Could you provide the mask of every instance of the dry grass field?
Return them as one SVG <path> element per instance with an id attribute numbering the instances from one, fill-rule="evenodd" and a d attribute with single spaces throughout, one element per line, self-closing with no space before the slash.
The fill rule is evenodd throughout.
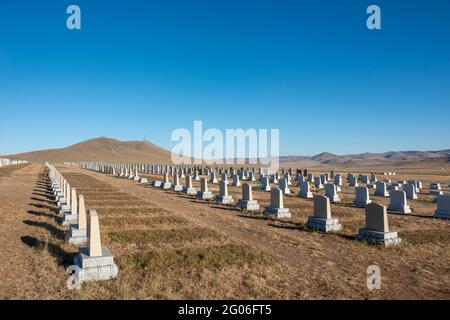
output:
<path id="1" fill-rule="evenodd" d="M 81 290 L 67 290 L 65 269 L 72 264 L 72 259 L 79 249 L 64 240 L 66 228 L 59 224 L 56 206 L 50 196 L 46 167 L 38 163 L 0 169 L 0 239 L 4 249 L 0 266 L 0 299 L 7 299 L 304 299 L 450 299 L 450 222 L 432 218 L 436 205 L 427 193 L 429 182 L 436 180 L 442 183 L 446 192 L 450 178 L 438 171 L 402 172 L 394 180 L 413 178 L 423 181 L 424 185 L 418 200 L 408 200 L 413 212 L 408 215 L 389 213 L 389 223 L 392 231 L 398 231 L 402 241 L 401 246 L 390 248 L 375 247 L 355 240 L 357 229 L 364 226 L 364 209 L 353 207 L 353 188 L 343 186 L 341 194 L 342 203 L 332 205 L 332 215 L 340 220 L 344 230 L 331 234 L 323 234 L 306 230 L 304 226 L 308 216 L 312 215 L 313 201 L 297 198 L 298 187 L 291 187 L 292 194 L 285 197 L 285 206 L 292 211 L 292 219 L 280 221 L 267 219 L 260 213 L 249 214 L 228 206 L 202 201 L 171 191 L 164 191 L 115 177 L 73 167 L 56 167 L 86 200 L 86 207 L 96 209 L 99 215 L 102 241 L 112 252 L 119 267 L 119 276 L 112 280 L 100 283 L 84 283 Z M 369 291 L 366 286 L 366 268 L 374 264 L 381 268 L 382 289 Z M 262 208 L 270 202 L 269 192 L 253 191 Z M 236 201 L 240 196 L 240 188 L 229 187 L 229 192 Z M 375 202 L 387 204 L 388 198 L 372 197 Z M 209 184 L 210 190 L 217 195 L 219 186 Z M 161 179 L 161 177 L 146 176 L 150 179 Z"/>

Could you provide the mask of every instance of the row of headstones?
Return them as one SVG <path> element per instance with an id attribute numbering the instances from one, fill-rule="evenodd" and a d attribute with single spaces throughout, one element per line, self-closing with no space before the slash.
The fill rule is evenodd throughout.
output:
<path id="1" fill-rule="evenodd" d="M 370 204 L 366 206 L 366 227 L 359 229 L 356 239 L 368 241 L 370 243 L 383 245 L 387 246 L 400 244 L 401 240 L 398 236 L 396 232 L 389 232 L 386 208 L 378 204 Z M 173 184 L 169 182 L 169 175 L 165 172 L 163 181 L 154 180 L 152 184 L 155 188 L 159 188 L 165 190 L 172 190 L 185 193 L 203 200 L 210 200 L 214 199 L 217 203 L 224 204 L 234 204 L 234 199 L 228 193 L 228 181 L 225 179 L 220 182 L 219 195 L 214 196 L 208 189 L 208 183 L 206 178 L 201 178 L 201 187 L 199 191 L 193 187 L 191 175 L 186 175 L 186 186 L 181 186 L 179 180 L 181 176 L 175 175 L 175 180 Z M 314 195 L 314 214 L 308 218 L 306 225 L 308 229 L 323 232 L 339 231 L 343 227 L 336 218 L 331 218 L 331 212 L 330 199 L 326 196 L 318 195 Z M 264 211 L 266 216 L 278 218 L 290 218 L 291 216 L 289 209 L 284 207 L 283 192 L 280 188 L 272 188 L 270 204 Z M 259 211 L 260 207 L 258 201 L 253 199 L 252 186 L 248 183 L 242 183 L 242 198 L 238 200 L 236 206 L 244 210 L 251 211 Z M 306 180 L 304 183 L 309 184 Z"/>
<path id="2" fill-rule="evenodd" d="M 377 193 L 382 191 L 383 187 L 380 183 L 385 183 L 387 186 L 387 190 L 398 190 L 404 185 L 408 184 L 413 185 L 416 191 L 415 193 L 411 192 L 405 190 L 409 199 L 416 199 L 416 195 L 413 194 L 420 192 L 419 191 L 422 187 L 422 182 L 415 180 L 403 181 L 399 181 L 396 183 L 392 183 L 390 179 L 387 178 L 382 181 L 378 181 L 377 175 L 373 174 L 370 176 L 361 174 L 357 177 L 350 173 L 347 176 L 348 185 L 351 187 L 357 187 L 359 186 L 358 182 L 365 184 L 367 188 L 372 189 L 377 189 Z M 321 175 L 318 177 L 314 177 L 313 174 L 309 174 L 306 180 L 307 181 L 314 184 L 317 189 L 323 189 L 325 184 L 329 182 L 328 174 Z M 437 196 L 442 194 L 440 183 L 436 182 L 432 182 L 430 185 L 430 194 Z M 340 174 L 335 174 L 333 183 L 339 187 L 343 185 L 343 180 Z M 297 181 L 300 183 L 305 180 L 301 177 L 297 177 Z M 406 188 L 410 188 L 409 186 Z"/>
<path id="3" fill-rule="evenodd" d="M 70 228 L 66 235 L 68 242 L 74 245 L 83 245 L 87 243 L 89 247 L 83 247 L 79 249 L 79 253 L 74 257 L 75 275 L 79 283 L 91 281 L 98 281 L 107 280 L 116 277 L 118 273 L 118 268 L 114 261 L 113 256 L 107 247 L 101 244 L 99 220 L 96 210 L 92 209 L 88 209 L 88 217 L 86 213 L 84 198 L 82 194 L 77 195 L 77 192 L 57 169 L 53 166 L 47 163 L 53 195 L 62 216 L 61 223 Z"/>
<path id="4" fill-rule="evenodd" d="M 396 189 L 389 192 L 387 190 L 387 185 L 385 182 L 377 181 L 374 196 L 389 197 L 390 201 L 388 209 L 389 211 L 405 213 L 411 213 L 411 209 L 407 202 L 407 199 L 417 199 L 416 186 L 417 181 L 412 181 L 403 185 L 403 190 Z M 437 183 L 432 183 L 430 187 L 432 192 L 430 193 L 436 195 L 437 208 L 435 212 L 435 218 L 445 218 L 450 219 L 450 195 L 444 195 L 440 189 L 440 185 Z M 355 199 L 353 203 L 356 206 L 364 207 L 373 202 L 370 198 L 368 187 L 358 186 L 355 189 Z M 331 202 L 340 202 L 341 200 L 338 194 L 338 190 L 336 184 L 325 184 L 325 196 L 329 198 Z M 300 191 L 299 196 L 303 198 L 312 198 L 313 196 L 310 190 L 309 182 L 302 182 L 300 185 Z M 433 193 L 433 191 L 438 191 L 440 192 Z"/>
<path id="5" fill-rule="evenodd" d="M 271 183 L 277 183 L 280 176 L 278 171 L 270 173 L 266 168 L 249 168 L 245 169 L 242 167 L 238 170 L 231 168 L 225 168 L 216 166 L 215 169 L 208 166 L 191 166 L 160 164 L 110 163 L 81 163 L 82 168 L 115 175 L 119 171 L 121 176 L 128 177 L 139 177 L 138 171 L 145 174 L 162 175 L 166 173 L 172 176 L 179 174 L 183 179 L 185 174 L 198 175 L 210 175 L 213 173 L 232 175 L 238 175 L 241 180 L 247 180 L 254 181 L 258 171 L 259 177 L 269 177 Z M 334 170 L 317 177 L 305 170 L 297 169 L 295 180 L 299 183 L 305 181 L 312 183 L 318 188 L 323 188 L 324 184 L 334 180 L 334 184 L 341 187 L 343 184 L 342 174 L 335 174 Z M 375 185 L 378 180 L 376 174 L 366 175 L 360 173 L 357 179 L 352 173 L 348 173 L 347 180 L 350 186 L 358 187 L 358 181 L 362 182 L 369 188 L 375 188 Z M 281 169 L 281 176 L 288 180 L 290 186 L 293 169 Z M 388 188 L 394 190 L 407 182 L 403 181 L 396 183 L 392 183 Z M 396 172 L 388 172 L 383 175 L 396 175 Z M 383 182 L 391 184 L 391 180 L 387 178 Z M 415 183 L 420 184 L 422 183 L 412 180 L 407 183 Z M 418 189 L 422 186 L 416 185 Z M 66 163 L 73 165 L 75 163 Z"/>
<path id="6" fill-rule="evenodd" d="M 225 173 L 229 175 L 234 174 L 239 174 L 241 178 L 245 180 L 253 174 L 254 175 L 258 174 L 262 176 L 267 176 L 269 171 L 263 168 L 246 168 L 242 167 L 238 169 L 218 167 L 214 168 L 207 166 L 192 166 L 153 164 L 139 164 L 117 163 L 114 164 L 110 163 L 80 163 L 82 168 L 110 174 L 118 172 L 123 175 L 134 174 L 136 177 L 136 172 L 153 175 L 160 175 L 167 173 L 172 176 L 175 174 L 181 174 L 179 175 L 189 174 L 193 175 L 197 171 L 199 175 L 210 175 L 213 171 L 220 174 Z M 286 172 L 292 172 L 292 169 L 287 170 L 283 169 L 282 174 Z M 64 163 L 68 165 L 74 165 L 74 163 Z"/>
<path id="7" fill-rule="evenodd" d="M 116 175 L 117 172 L 121 177 L 125 177 L 136 180 L 142 179 L 144 184 L 146 179 L 140 177 L 138 171 L 145 174 L 160 175 L 167 173 L 172 176 L 179 174 L 183 179 L 186 174 L 194 175 L 195 180 L 200 175 L 212 175 L 217 173 L 222 174 L 232 175 L 234 180 L 238 180 L 234 177 L 237 175 L 240 180 L 256 181 L 257 170 L 258 171 L 260 181 L 265 187 L 264 178 L 269 177 L 269 183 L 279 183 L 280 176 L 278 171 L 270 173 L 266 168 L 250 168 L 237 170 L 232 168 L 225 168 L 216 166 L 216 168 L 197 166 L 189 166 L 162 164 L 104 163 L 82 163 L 81 166 L 86 169 L 90 169 L 96 171 Z M 299 184 L 305 180 L 314 184 L 316 188 L 322 189 L 325 184 L 333 180 L 335 185 L 339 186 L 343 186 L 343 180 L 341 174 L 335 174 L 334 170 L 317 177 L 305 170 L 297 169 L 295 181 Z M 358 186 L 358 181 L 365 183 L 368 188 L 376 188 L 377 177 L 374 173 L 370 176 L 361 174 L 357 178 L 350 172 L 347 177 L 350 186 L 354 187 Z M 281 176 L 288 180 L 288 185 L 291 185 L 292 169 L 282 169 Z M 400 181 L 388 186 L 388 190 L 397 190 L 401 185 L 407 183 Z M 215 178 L 211 177 L 210 183 L 217 183 Z M 391 184 L 390 179 L 385 179 L 384 182 Z M 239 182 L 235 182 L 234 186 L 239 186 Z M 391 171 L 391 175 L 396 175 Z M 73 165 L 75 163 L 66 163 Z M 422 187 L 417 185 L 418 189 Z"/>
<path id="8" fill-rule="evenodd" d="M 417 199 L 417 192 L 423 186 L 420 181 L 412 180 L 398 184 L 388 192 L 387 182 L 382 181 L 378 181 L 377 176 L 372 174 L 369 181 L 368 176 L 360 174 L 358 179 L 364 182 L 369 182 L 375 186 L 375 196 L 390 197 L 389 211 L 405 213 L 411 213 L 411 208 L 407 203 L 407 199 Z M 297 173 L 296 179 L 299 185 L 300 189 L 298 196 L 302 198 L 313 198 L 309 181 L 314 180 L 319 180 L 319 185 L 323 188 L 322 183 L 328 181 L 332 176 L 334 179 L 334 183 L 325 183 L 325 196 L 329 198 L 332 203 L 341 202 L 338 192 L 342 184 L 342 178 L 340 174 L 336 174 L 332 171 L 330 175 L 326 174 L 316 177 L 311 173 L 307 175 L 306 182 L 301 174 Z M 192 179 L 190 175 L 184 175 L 182 169 L 180 177 L 176 171 L 173 171 L 173 185 L 169 180 L 169 172 L 164 173 L 164 181 L 154 181 L 153 185 L 167 190 L 172 189 L 178 192 L 185 190 L 187 194 L 193 195 L 197 195 L 197 190 L 192 187 Z M 430 183 L 431 194 L 437 195 L 438 207 L 434 216 L 440 218 L 448 217 L 448 196 L 442 194 L 440 183 Z M 354 205 L 363 207 L 373 202 L 370 198 L 368 188 L 373 186 L 360 187 L 355 182 L 355 196 Z M 225 183 L 220 185 L 220 194 L 216 196 L 216 201 L 221 203 L 228 204 L 232 203 L 233 199 L 228 194 L 227 188 L 228 182 L 227 173 L 222 173 L 222 180 Z M 277 181 L 277 173 L 274 174 L 272 180 L 278 183 L 278 190 L 285 194 L 290 194 L 289 186 L 291 183 L 289 171 L 284 174 L 284 178 Z M 126 170 L 118 176 L 130 179 L 142 183 L 148 183 L 146 178 L 139 177 L 137 170 L 133 173 L 128 174 Z M 285 208 L 278 208 L 274 210 L 272 206 L 266 209 L 266 212 L 274 212 L 273 215 L 280 217 L 289 215 Z M 263 190 L 271 191 L 268 177 L 260 177 L 259 182 L 262 184 Z M 233 174 L 232 185 L 237 187 L 241 186 L 239 175 Z M 211 171 L 209 182 L 214 184 L 218 183 L 215 171 Z M 213 198 L 212 194 L 201 190 L 203 198 Z M 97 164 L 93 168 L 94 171 L 105 172 Z M 186 178 L 186 185 L 184 188 L 180 182 L 180 178 Z M 201 179 L 196 170 L 193 179 L 197 181 Z M 347 177 L 348 180 L 356 179 L 350 172 Z M 249 178 L 250 182 L 256 180 L 254 176 L 250 173 Z M 107 170 L 107 173 L 115 174 L 114 170 Z M 399 186 L 403 186 L 403 190 L 398 190 Z M 255 207 L 254 204 L 249 207 Z"/>
<path id="9" fill-rule="evenodd" d="M 24 160 L 13 160 L 2 158 L 0 158 L 0 167 L 4 167 L 8 166 L 24 164 L 28 163 L 28 161 Z"/>
<path id="10" fill-rule="evenodd" d="M 215 169 L 207 166 L 184 166 L 156 164 L 136 164 L 118 163 L 114 164 L 108 163 L 81 163 L 82 168 L 104 173 L 118 175 L 125 177 L 139 177 L 139 172 L 146 174 L 157 175 L 161 175 L 168 173 L 171 177 L 178 173 L 183 179 L 185 174 L 196 175 L 205 175 L 209 176 L 213 173 L 232 175 L 237 175 L 242 180 L 256 181 L 256 177 L 258 174 L 260 179 L 268 176 L 270 183 L 278 183 L 280 176 L 288 180 L 289 185 L 291 185 L 291 177 L 293 173 L 293 169 L 281 169 L 281 176 L 278 171 L 272 172 L 266 168 L 249 168 L 245 169 L 242 167 L 238 170 L 231 168 L 216 167 Z M 316 184 L 316 187 L 321 187 L 324 183 L 329 182 L 329 179 L 333 179 L 336 185 L 342 185 L 342 178 L 341 174 L 335 174 L 333 170 L 329 173 L 324 174 L 314 178 L 314 174 L 310 173 L 306 170 L 296 169 L 296 176 L 295 180 L 299 183 L 305 181 Z M 365 176 L 361 176 L 363 182 Z M 72 165 L 74 163 L 65 163 Z"/>
<path id="11" fill-rule="evenodd" d="M 401 241 L 396 232 L 390 232 L 388 226 L 386 208 L 377 204 L 371 204 L 366 207 L 366 227 L 360 229 L 357 239 L 361 240 L 365 240 L 370 243 L 386 245 L 397 245 Z M 308 229 L 324 232 L 337 231 L 341 230 L 342 226 L 337 219 L 331 217 L 330 197 L 319 195 L 314 195 L 314 211 L 313 216 L 309 217 L 306 225 Z M 206 178 L 201 178 L 201 190 L 197 191 L 192 185 L 192 180 L 190 176 L 186 176 L 186 186 L 182 188 L 182 191 L 189 195 L 194 195 L 198 198 L 204 200 L 215 199 L 216 203 L 227 204 L 234 204 L 234 200 L 228 193 L 227 184 L 224 179 L 220 184 L 219 195 L 215 196 L 208 190 Z M 289 209 L 284 207 L 283 194 L 282 190 L 274 187 L 271 191 L 271 196 L 270 205 L 265 208 L 264 212 L 266 216 L 278 218 L 290 218 L 291 216 Z M 238 200 L 236 205 L 243 210 L 252 211 L 259 211 L 260 207 L 258 201 L 253 198 L 251 185 L 247 183 L 242 183 L 242 198 Z M 168 182 L 168 177 L 166 174 L 164 182 L 155 181 L 154 186 L 164 189 L 172 189 L 176 191 L 178 190 Z"/>
<path id="12" fill-rule="evenodd" d="M 369 198 L 369 189 L 365 187 L 355 187 L 356 198 L 353 205 L 366 207 L 366 227 L 361 229 L 357 238 L 367 240 L 372 243 L 377 243 L 387 245 L 397 244 L 401 242 L 396 233 L 388 232 L 386 208 L 381 205 L 373 203 Z M 317 195 L 313 196 L 308 181 L 301 181 L 299 196 L 303 198 L 314 198 L 315 211 L 313 216 L 308 219 L 308 228 L 326 232 L 340 230 L 341 226 L 337 220 L 331 218 L 330 202 L 336 202 L 340 200 L 337 194 L 337 184 L 325 183 L 325 196 Z M 223 172 L 218 195 L 214 196 L 208 189 L 208 183 L 206 178 L 201 178 L 201 187 L 200 191 L 193 187 L 191 175 L 185 175 L 185 187 L 180 184 L 181 175 L 175 174 L 173 185 L 169 180 L 169 174 L 165 172 L 163 181 L 156 180 L 151 183 L 154 187 L 166 190 L 172 190 L 185 193 L 203 200 L 214 200 L 218 203 L 225 204 L 234 204 L 234 199 L 228 193 L 228 182 L 227 175 Z M 406 191 L 394 190 L 388 193 L 386 183 L 378 180 L 372 175 L 371 182 L 376 181 L 376 195 L 385 197 L 390 196 L 390 202 L 388 210 L 396 212 L 411 213 L 410 208 L 407 204 L 407 198 Z M 288 208 L 284 208 L 283 201 L 283 194 L 288 185 L 288 178 L 280 179 L 280 188 L 271 189 L 271 204 L 263 210 L 267 216 L 278 218 L 290 218 L 291 215 Z M 260 211 L 258 201 L 253 199 L 252 186 L 245 182 L 242 186 L 242 199 L 239 199 L 236 205 L 243 210 L 252 211 Z M 438 207 L 435 214 L 436 218 L 450 218 L 450 196 L 438 196 Z M 421 182 L 411 181 L 406 184 L 406 190 L 414 190 L 416 185 L 421 187 Z M 210 182 L 217 183 L 215 173 L 211 172 Z M 335 182 L 341 181 L 340 173 L 334 176 Z M 239 177 L 233 176 L 233 185 L 237 184 Z M 197 173 L 194 180 L 200 180 Z M 268 182 L 268 178 L 264 177 L 265 181 Z M 375 216 L 379 218 L 371 218 Z"/>

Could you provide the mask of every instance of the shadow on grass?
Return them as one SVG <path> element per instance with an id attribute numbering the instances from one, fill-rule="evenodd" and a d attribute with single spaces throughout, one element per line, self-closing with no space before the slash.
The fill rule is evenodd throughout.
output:
<path id="1" fill-rule="evenodd" d="M 223 206 L 217 205 L 211 205 L 211 208 L 223 210 L 230 211 L 240 212 L 242 211 L 238 208 L 232 205 L 221 205 Z"/>
<path id="2" fill-rule="evenodd" d="M 54 201 L 47 200 L 43 199 L 41 199 L 34 197 L 29 198 L 34 201 L 37 201 L 52 204 L 50 203 L 54 203 Z"/>
<path id="3" fill-rule="evenodd" d="M 46 205 L 41 204 L 29 203 L 29 205 L 40 209 L 47 209 L 52 212 L 54 213 L 58 213 L 58 209 L 57 208 Z"/>
<path id="4" fill-rule="evenodd" d="M 236 215 L 239 217 L 248 219 L 263 220 L 269 220 L 271 219 L 267 217 L 262 214 L 260 214 L 250 215 L 241 213 L 241 214 Z"/>
<path id="5" fill-rule="evenodd" d="M 53 199 L 53 195 L 52 195 L 48 193 L 44 193 L 34 192 L 31 194 L 38 196 L 43 197 L 49 200 L 49 201 Z"/>
<path id="6" fill-rule="evenodd" d="M 188 201 L 190 201 L 190 202 L 202 204 L 210 204 L 214 203 L 213 199 L 209 200 L 200 200 L 192 199 Z"/>
<path id="7" fill-rule="evenodd" d="M 38 227 L 43 228 L 50 232 L 51 235 L 58 239 L 63 240 L 65 239 L 65 232 L 62 230 L 46 222 L 39 222 L 28 220 L 24 220 L 23 223 L 30 226 Z"/>
<path id="8" fill-rule="evenodd" d="M 56 222 L 58 222 L 59 218 L 58 216 L 51 214 L 45 212 L 32 210 L 28 210 L 27 213 L 31 215 L 40 217 L 44 217 L 52 219 Z"/>
<path id="9" fill-rule="evenodd" d="M 21 239 L 22 242 L 32 248 L 39 250 L 44 250 L 49 252 L 56 260 L 58 264 L 62 266 L 67 267 L 73 264 L 73 259 L 77 253 L 69 253 L 58 246 L 52 243 L 42 241 L 34 237 L 28 236 L 22 236 Z"/>

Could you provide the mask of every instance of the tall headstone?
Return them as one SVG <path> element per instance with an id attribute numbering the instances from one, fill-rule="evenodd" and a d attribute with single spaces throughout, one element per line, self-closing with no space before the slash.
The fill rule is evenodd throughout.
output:
<path id="1" fill-rule="evenodd" d="M 213 194 L 208 190 L 207 182 L 206 178 L 201 178 L 201 190 L 197 192 L 197 198 L 204 200 L 209 200 L 213 198 Z"/>
<path id="2" fill-rule="evenodd" d="M 341 200 L 337 192 L 335 184 L 328 183 L 326 184 L 325 185 L 325 196 L 329 198 L 331 202 L 335 203 L 336 202 L 340 202 Z"/>
<path id="3" fill-rule="evenodd" d="M 78 220 L 76 225 L 72 225 L 69 232 L 68 236 L 68 240 L 70 244 L 78 245 L 83 244 L 87 242 L 87 220 L 85 206 L 84 197 L 81 193 L 79 196 L 78 213 Z"/>
<path id="4" fill-rule="evenodd" d="M 323 184 L 322 186 L 321 178 L 319 177 L 314 177 L 314 184 L 317 189 L 323 189 Z"/>
<path id="5" fill-rule="evenodd" d="M 177 174 L 175 174 L 174 177 L 174 183 L 172 187 L 174 191 L 179 192 L 183 191 L 183 187 L 180 182 L 180 176 Z"/>
<path id="6" fill-rule="evenodd" d="M 301 198 L 309 199 L 313 198 L 313 195 L 311 191 L 310 190 L 310 183 L 307 181 L 302 181 L 304 182 L 300 182 L 299 187 L 300 185 L 300 190 L 298 196 Z"/>
<path id="7" fill-rule="evenodd" d="M 331 211 L 330 202 L 329 198 L 321 195 L 314 195 L 314 211 L 313 216 L 309 217 L 306 225 L 308 229 L 310 229 L 323 232 L 338 231 L 342 229 L 342 227 L 339 223 L 338 219 L 333 219 L 331 216 Z"/>
<path id="8" fill-rule="evenodd" d="M 261 177 L 260 179 L 262 187 L 263 187 L 265 191 L 271 191 L 271 187 L 269 182 L 269 178 L 267 177 Z"/>
<path id="9" fill-rule="evenodd" d="M 337 174 L 335 175 L 334 176 L 334 184 L 337 186 L 342 186 L 343 184 L 343 183 L 342 179 L 341 174 Z"/>
<path id="10" fill-rule="evenodd" d="M 233 197 L 228 194 L 228 185 L 226 180 L 222 180 L 220 183 L 220 188 L 219 193 L 220 194 L 215 197 L 215 201 L 218 203 L 225 204 L 230 204 L 234 203 Z"/>
<path id="11" fill-rule="evenodd" d="M 234 174 L 232 178 L 232 186 L 238 187 L 241 186 L 240 179 L 239 180 L 239 175 L 235 174 Z"/>
<path id="12" fill-rule="evenodd" d="M 186 184 L 184 188 L 183 187 L 183 192 L 187 194 L 188 195 L 195 196 L 197 193 L 197 189 L 193 187 L 193 184 L 191 175 L 186 175 L 185 180 L 186 180 Z"/>
<path id="13" fill-rule="evenodd" d="M 76 223 L 78 219 L 78 213 L 77 194 L 76 190 L 73 186 L 71 189 L 71 206 L 70 211 L 66 211 L 65 210 L 62 224 L 68 226 L 69 226 Z"/>
<path id="14" fill-rule="evenodd" d="M 216 175 L 216 172 L 211 172 L 210 179 L 210 181 L 209 182 L 213 184 L 217 184 L 218 182 Z"/>
<path id="15" fill-rule="evenodd" d="M 271 202 L 270 206 L 266 207 L 265 210 L 265 215 L 270 217 L 279 218 L 290 218 L 291 214 L 288 208 L 284 208 L 283 194 L 282 190 L 281 190 L 277 188 L 272 188 L 271 193 Z"/>
<path id="16" fill-rule="evenodd" d="M 169 174 L 167 171 L 164 175 L 164 179 L 162 184 L 161 185 L 161 189 L 167 190 L 171 189 L 172 185 L 169 181 Z"/>
<path id="17" fill-rule="evenodd" d="M 388 208 L 388 212 L 389 211 L 404 213 L 411 213 L 411 209 L 407 204 L 406 192 L 399 190 L 395 191 L 391 191 L 390 194 L 390 203 Z"/>
<path id="18" fill-rule="evenodd" d="M 243 210 L 250 211 L 259 211 L 260 207 L 257 201 L 253 199 L 252 191 L 252 187 L 251 185 L 247 183 L 243 183 L 242 186 L 242 199 L 238 200 L 237 206 Z"/>
<path id="19" fill-rule="evenodd" d="M 357 240 L 363 240 L 367 241 L 372 244 L 375 244 L 387 246 L 392 246 L 397 245 L 401 243 L 401 239 L 398 237 L 397 232 L 390 232 L 389 230 L 387 214 L 385 207 L 379 204 L 371 203 L 366 206 L 365 211 L 366 224 L 365 228 L 360 228 L 357 236 Z"/>
<path id="20" fill-rule="evenodd" d="M 369 204 L 372 203 L 372 200 L 370 200 L 369 193 L 369 191 L 367 187 L 356 187 L 355 190 L 355 199 L 353 203 L 356 206 L 364 207 Z"/>
<path id="21" fill-rule="evenodd" d="M 377 196 L 385 197 L 389 197 L 389 192 L 388 194 L 386 183 L 381 181 L 377 181 L 379 182 L 376 182 L 376 189 L 374 195 Z"/>
<path id="22" fill-rule="evenodd" d="M 117 277 L 118 272 L 118 268 L 114 261 L 113 256 L 107 247 L 101 245 L 99 221 L 98 216 L 95 210 L 89 209 L 89 216 L 88 230 L 89 248 L 82 248 L 74 259 L 74 263 L 78 268 L 75 274 L 80 283 L 92 281 L 102 281 Z"/>
<path id="23" fill-rule="evenodd" d="M 279 180 L 279 189 L 285 194 L 290 194 L 290 190 L 288 186 L 288 183 L 286 178 L 283 178 Z"/>
<path id="24" fill-rule="evenodd" d="M 412 199 L 413 200 L 418 199 L 418 197 L 416 193 L 416 189 L 415 185 L 407 183 L 403 187 L 403 191 L 405 191 L 407 200 L 408 199 Z"/>
<path id="25" fill-rule="evenodd" d="M 358 182 L 357 177 L 356 177 L 352 175 L 353 176 L 349 176 L 348 182 L 349 180 L 349 186 L 358 187 Z"/>
<path id="26" fill-rule="evenodd" d="M 450 219 L 450 195 L 438 195 L 437 198 L 437 209 L 434 216 L 435 218 Z"/>

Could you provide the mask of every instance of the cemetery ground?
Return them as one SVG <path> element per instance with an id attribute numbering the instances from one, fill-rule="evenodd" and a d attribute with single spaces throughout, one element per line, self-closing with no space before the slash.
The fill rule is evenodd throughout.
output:
<path id="1" fill-rule="evenodd" d="M 390 229 L 398 232 L 402 240 L 401 246 L 385 248 L 354 240 L 355 236 L 365 222 L 364 209 L 353 207 L 354 190 L 344 186 L 340 195 L 343 202 L 331 205 L 332 216 L 338 218 L 343 227 L 342 231 L 330 235 L 305 230 L 305 224 L 313 209 L 313 201 L 296 197 L 299 188 L 291 186 L 292 195 L 285 195 L 285 205 L 292 213 L 292 219 L 282 220 L 267 219 L 260 213 L 244 213 L 232 206 L 203 201 L 182 194 L 137 184 L 132 181 L 74 167 L 56 166 L 79 194 L 83 194 L 88 208 L 96 209 L 99 215 L 102 241 L 111 251 L 119 268 L 119 277 L 105 282 L 83 283 L 81 290 L 69 290 L 66 285 L 67 279 L 66 268 L 71 265 L 78 248 L 64 241 L 66 228 L 59 224 L 56 204 L 52 201 L 46 165 L 28 164 L 14 167 L 0 168 L 0 240 L 2 244 L 2 256 L 0 262 L 0 299 L 446 299 L 450 298 L 450 221 L 433 219 L 435 204 L 432 196 L 427 195 L 429 183 L 435 180 L 442 182 L 446 193 L 449 177 L 435 172 L 407 172 L 396 175 L 395 180 L 419 179 L 425 184 L 417 200 L 407 200 L 414 211 L 410 214 L 388 213 Z M 366 270 L 369 265 L 378 265 L 381 269 L 381 290 L 368 291 Z M 263 208 L 270 203 L 270 192 L 253 191 L 253 196 Z M 228 191 L 236 201 L 241 195 L 241 188 L 229 186 Z M 375 197 L 371 189 L 371 200 L 387 206 L 389 198 Z M 217 195 L 219 185 L 209 183 L 208 188 Z M 161 180 L 160 176 L 140 175 L 148 178 Z M 199 181 L 194 181 L 194 187 L 199 188 Z"/>

